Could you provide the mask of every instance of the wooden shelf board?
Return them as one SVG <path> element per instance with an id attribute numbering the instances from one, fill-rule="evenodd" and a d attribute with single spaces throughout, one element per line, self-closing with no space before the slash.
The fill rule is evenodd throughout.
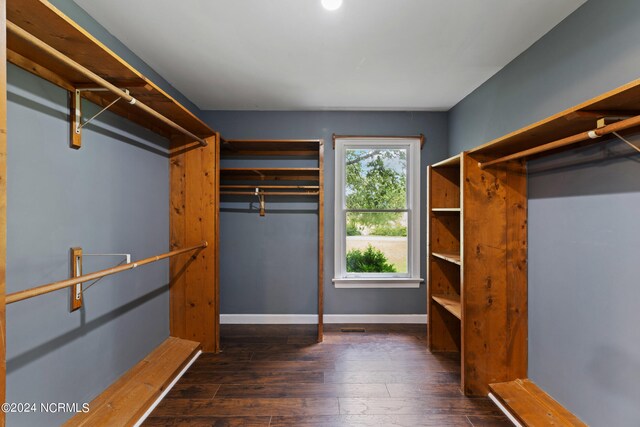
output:
<path id="1" fill-rule="evenodd" d="M 491 392 L 506 408 L 510 413 L 524 425 L 529 426 L 587 426 L 584 423 L 531 381 L 527 379 L 518 379 L 513 381 L 491 384 L 489 386 Z"/>
<path id="2" fill-rule="evenodd" d="M 289 156 L 312 157 L 318 157 L 321 140 L 223 140 L 221 147 L 221 155 L 225 157 L 250 156 Z"/>
<path id="3" fill-rule="evenodd" d="M 431 208 L 432 212 L 461 212 L 461 208 Z"/>
<path id="4" fill-rule="evenodd" d="M 459 166 L 461 162 L 461 154 L 459 154 L 449 158 L 431 165 L 433 168 L 444 167 L 452 167 Z"/>
<path id="5" fill-rule="evenodd" d="M 432 295 L 432 299 L 456 317 L 456 318 L 461 319 L 462 314 L 460 296 L 458 295 Z"/>
<path id="6" fill-rule="evenodd" d="M 604 117 L 634 115 L 640 114 L 640 78 L 627 84 L 525 127 L 470 150 L 469 154 L 480 154 L 485 155 L 489 158 L 507 155 L 545 144 L 569 136 L 595 129 L 597 118 Z"/>
<path id="7" fill-rule="evenodd" d="M 459 265 L 461 265 L 461 257 L 459 253 L 447 252 L 432 252 L 432 256 L 436 257 L 449 262 Z"/>
<path id="8" fill-rule="evenodd" d="M 199 343 L 173 337 L 169 337 L 141 361 L 123 375 L 89 403 L 91 411 L 84 413 L 79 413 L 67 421 L 63 426 L 116 425 L 134 425 L 186 365 L 197 354 L 200 349 Z"/>
<path id="9" fill-rule="evenodd" d="M 204 138 L 213 136 L 215 132 L 186 108 L 139 72 L 73 21 L 48 2 L 37 0 L 7 0 L 7 19 L 75 61 L 119 87 L 129 89 L 132 96 L 199 137 Z M 78 87 L 93 87 L 97 85 L 53 57 L 35 48 L 8 32 L 7 39 L 8 60 L 18 66 L 68 90 Z M 166 137 L 177 133 L 173 128 L 144 112 L 123 102 L 118 102 L 109 110 Z M 83 92 L 84 97 L 104 107 L 116 97 L 107 92 Z"/>
<path id="10" fill-rule="evenodd" d="M 223 168 L 220 170 L 221 180 L 250 181 L 256 181 L 260 182 L 269 181 L 319 181 L 320 168 Z"/>

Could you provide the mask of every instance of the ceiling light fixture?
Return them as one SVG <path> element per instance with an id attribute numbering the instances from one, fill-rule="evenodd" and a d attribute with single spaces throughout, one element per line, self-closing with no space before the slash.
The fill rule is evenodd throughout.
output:
<path id="1" fill-rule="evenodd" d="M 343 0 L 321 0 L 322 5 L 326 10 L 333 11 L 337 10 L 342 4 Z"/>

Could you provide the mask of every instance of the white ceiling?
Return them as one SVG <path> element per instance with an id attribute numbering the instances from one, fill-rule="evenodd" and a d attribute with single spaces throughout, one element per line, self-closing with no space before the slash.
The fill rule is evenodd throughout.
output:
<path id="1" fill-rule="evenodd" d="M 545 34 L 587 0 L 345 0 L 339 11 L 325 11 L 317 0 L 74 0 L 83 8 L 201 109 L 224 110 L 306 110 L 329 109 L 374 110 L 448 110 Z"/>

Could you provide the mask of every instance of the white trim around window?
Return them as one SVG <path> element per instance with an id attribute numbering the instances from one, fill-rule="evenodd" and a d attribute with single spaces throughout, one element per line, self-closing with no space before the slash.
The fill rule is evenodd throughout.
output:
<path id="1" fill-rule="evenodd" d="M 333 281 L 336 288 L 418 288 L 423 281 L 420 275 L 420 138 L 358 138 L 336 138 L 335 143 L 335 237 L 334 258 L 335 273 Z M 407 231 L 408 246 L 407 273 L 363 273 L 359 274 L 347 273 L 346 268 L 346 219 L 347 215 L 345 187 L 346 159 L 347 150 L 359 148 L 386 149 L 400 148 L 406 149 L 407 157 L 407 200 L 406 211 L 408 216 Z"/>

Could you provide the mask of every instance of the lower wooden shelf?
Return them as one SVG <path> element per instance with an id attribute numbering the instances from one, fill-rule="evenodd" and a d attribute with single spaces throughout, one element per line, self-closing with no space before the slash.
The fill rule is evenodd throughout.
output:
<path id="1" fill-rule="evenodd" d="M 458 265 L 461 265 L 461 257 L 459 253 L 451 252 L 445 252 L 439 251 L 441 252 L 432 252 L 433 256 L 444 260 Z"/>
<path id="2" fill-rule="evenodd" d="M 79 413 L 66 422 L 63 426 L 134 426 L 165 389 L 200 350 L 200 343 L 173 337 L 170 337 L 94 399 L 90 404 L 90 411 L 86 413 Z"/>
<path id="3" fill-rule="evenodd" d="M 531 381 L 528 379 L 518 379 L 513 381 L 491 384 L 489 387 L 492 394 L 506 409 L 509 413 L 523 425 L 529 427 L 558 426 L 588 426 L 584 423 Z"/>
<path id="4" fill-rule="evenodd" d="M 460 296 L 454 295 L 432 295 L 432 299 L 443 307 L 452 314 L 459 319 L 461 319 L 461 305 Z"/>

